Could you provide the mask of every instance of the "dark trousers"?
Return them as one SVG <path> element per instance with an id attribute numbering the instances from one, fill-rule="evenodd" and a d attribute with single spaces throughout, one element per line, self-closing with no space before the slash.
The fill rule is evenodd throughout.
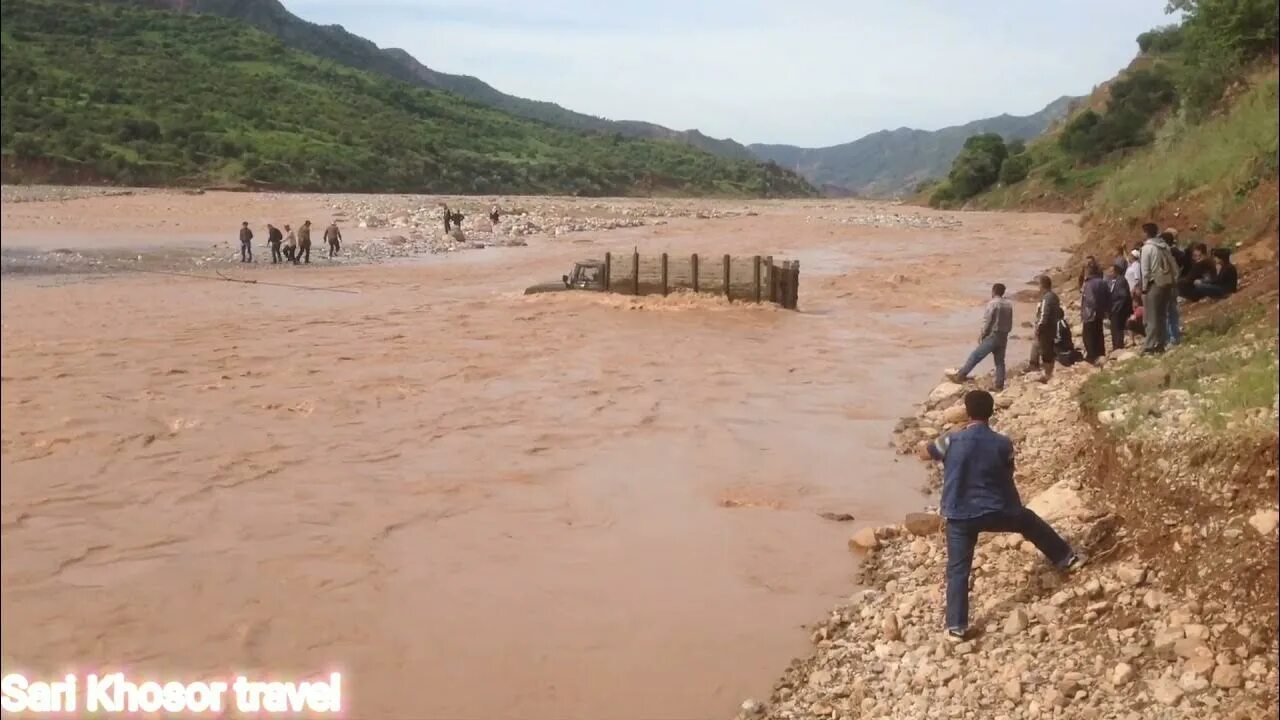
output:
<path id="1" fill-rule="evenodd" d="M 241 255 L 241 262 L 252 262 L 252 249 L 250 241 L 241 241 L 240 253 Z"/>
<path id="2" fill-rule="evenodd" d="M 285 258 L 290 262 L 297 265 L 297 252 L 296 247 L 292 247 L 286 246 L 283 251 Z"/>
<path id="3" fill-rule="evenodd" d="M 1176 295 L 1173 286 L 1153 286 L 1146 290 L 1143 305 L 1146 324 L 1145 341 L 1144 349 L 1148 351 L 1164 351 L 1169 340 L 1169 328 L 1170 304 L 1176 311 Z"/>
<path id="4" fill-rule="evenodd" d="M 1131 308 L 1126 306 L 1124 307 L 1111 309 L 1109 315 L 1110 328 L 1113 350 L 1119 350 L 1125 347 L 1125 337 L 1128 320 L 1132 313 Z"/>
<path id="5" fill-rule="evenodd" d="M 338 240 L 335 239 L 328 241 L 329 250 L 328 248 L 328 257 L 332 258 L 337 254 L 340 249 L 340 244 Z"/>
<path id="6" fill-rule="evenodd" d="M 297 259 L 309 264 L 309 262 L 311 243 L 308 241 L 299 243 Z"/>
<path id="7" fill-rule="evenodd" d="M 1048 524 L 1031 510 L 1024 507 L 1014 511 L 989 513 L 976 518 L 959 520 L 949 519 L 946 525 L 947 545 L 946 588 L 946 624 L 949 629 L 968 629 L 969 582 L 975 548 L 980 532 L 1017 532 L 1038 548 L 1045 557 L 1056 566 L 1063 567 L 1073 555 L 1071 548 Z"/>
<path id="8" fill-rule="evenodd" d="M 277 264 L 283 261 L 283 257 L 281 251 L 281 245 L 278 241 L 269 243 L 272 255 L 272 263 Z"/>
<path id="9" fill-rule="evenodd" d="M 1105 345 L 1104 322 L 1102 317 L 1098 316 L 1093 320 L 1082 323 L 1082 340 L 1084 345 L 1086 362 L 1092 363 L 1105 354 Z"/>

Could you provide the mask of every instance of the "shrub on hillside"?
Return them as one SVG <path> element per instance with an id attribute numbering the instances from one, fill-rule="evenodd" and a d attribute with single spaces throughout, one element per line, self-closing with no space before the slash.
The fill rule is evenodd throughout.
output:
<path id="1" fill-rule="evenodd" d="M 1182 45 L 1184 38 L 1181 26 L 1176 24 L 1172 24 L 1152 29 L 1137 36 L 1137 42 L 1141 53 L 1163 54 L 1178 50 Z"/>
<path id="2" fill-rule="evenodd" d="M 1280 49 L 1280 0 L 1170 0 L 1167 11 L 1183 13 L 1184 19 L 1181 30 L 1183 61 L 1178 83 L 1187 117 L 1195 123 L 1204 120 L 1216 106 L 1227 86 L 1241 76 L 1243 67 L 1252 60 L 1272 56 Z"/>
<path id="3" fill-rule="evenodd" d="M 1060 147 L 1077 160 L 1092 162 L 1115 150 L 1149 144 L 1153 136 L 1149 129 L 1152 118 L 1177 102 L 1177 91 L 1166 69 L 1159 67 L 1135 71 L 1112 85 L 1105 115 L 1089 109 L 1079 114 L 1066 125 L 1058 140 Z"/>
<path id="4" fill-rule="evenodd" d="M 1012 185 L 1022 181 L 1028 176 L 1031 165 L 1030 156 L 1025 153 L 1021 153 L 1007 157 L 1000 167 L 999 180 L 1000 184 L 1004 186 Z"/>
<path id="5" fill-rule="evenodd" d="M 966 200 L 991 187 L 998 179 L 1001 166 L 1008 155 L 1008 151 L 1000 135 L 991 133 L 969 137 L 966 141 L 963 148 L 954 161 L 948 176 L 948 184 L 953 200 L 958 201 Z"/>

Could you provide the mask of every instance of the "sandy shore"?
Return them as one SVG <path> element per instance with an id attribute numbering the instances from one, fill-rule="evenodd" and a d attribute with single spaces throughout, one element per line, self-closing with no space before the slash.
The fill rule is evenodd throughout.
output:
<path id="1" fill-rule="evenodd" d="M 232 275 L 353 291 L 336 293 L 148 274 L 6 277 L 3 286 L 3 656 L 30 669 L 127 666 L 137 673 L 196 676 L 255 669 L 287 676 L 346 670 L 352 718 L 679 718 L 732 716 L 743 697 L 763 695 L 786 663 L 807 648 L 804 628 L 853 591 L 854 565 L 843 544 L 852 530 L 895 520 L 921 503 L 922 468 L 899 460 L 887 442 L 894 422 L 968 350 L 990 282 L 1019 287 L 1074 239 L 1076 227 L 1060 215 L 943 214 L 847 201 L 756 202 L 745 215 L 669 218 L 666 224 L 529 239 L 529 247 L 493 248 L 378 265 L 234 268 Z M 325 196 L 140 194 L 4 204 L 4 248 L 111 249 L 140 254 L 225 241 L 239 220 L 322 215 Z M 803 261 L 800 313 L 700 298 L 632 298 L 583 294 L 524 297 L 523 286 L 559 277 L 574 260 L 634 248 L 647 252 L 769 254 Z M 894 213 L 951 219 L 944 228 L 892 221 Z M 822 519 L 822 512 L 851 513 L 852 524 Z M 588 201 L 520 199 L 525 205 L 583 203 Z"/>

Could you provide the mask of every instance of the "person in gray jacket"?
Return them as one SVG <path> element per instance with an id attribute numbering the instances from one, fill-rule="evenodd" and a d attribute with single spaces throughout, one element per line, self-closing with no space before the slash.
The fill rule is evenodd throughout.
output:
<path id="1" fill-rule="evenodd" d="M 1005 361 L 1008 337 L 1013 325 L 1013 306 L 1004 296 L 1006 289 L 1005 285 L 997 283 L 992 286 L 992 297 L 985 307 L 982 327 L 978 344 L 962 367 L 954 373 L 949 375 L 950 379 L 956 382 L 963 382 L 968 379 L 969 374 L 982 360 L 991 355 L 995 365 L 995 388 L 1000 391 L 1004 387 L 1006 375 L 1006 366 Z"/>
<path id="2" fill-rule="evenodd" d="M 1147 238 L 1141 249 L 1140 258 L 1145 324 L 1145 337 L 1144 354 L 1164 352 L 1169 338 L 1169 327 L 1170 305 L 1176 303 L 1175 287 L 1179 274 L 1177 263 L 1168 244 L 1159 236 L 1158 227 L 1151 222 L 1142 226 Z"/>

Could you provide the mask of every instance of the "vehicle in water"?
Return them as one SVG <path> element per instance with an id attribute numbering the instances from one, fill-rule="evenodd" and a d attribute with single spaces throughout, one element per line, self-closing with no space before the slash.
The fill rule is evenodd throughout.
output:
<path id="1" fill-rule="evenodd" d="M 561 282 L 542 283 L 528 287 L 525 291 L 525 295 L 574 290 L 583 290 L 604 292 L 607 288 L 605 280 L 606 266 L 604 262 L 596 260 L 586 260 L 575 263 L 571 274 L 563 275 Z"/>

